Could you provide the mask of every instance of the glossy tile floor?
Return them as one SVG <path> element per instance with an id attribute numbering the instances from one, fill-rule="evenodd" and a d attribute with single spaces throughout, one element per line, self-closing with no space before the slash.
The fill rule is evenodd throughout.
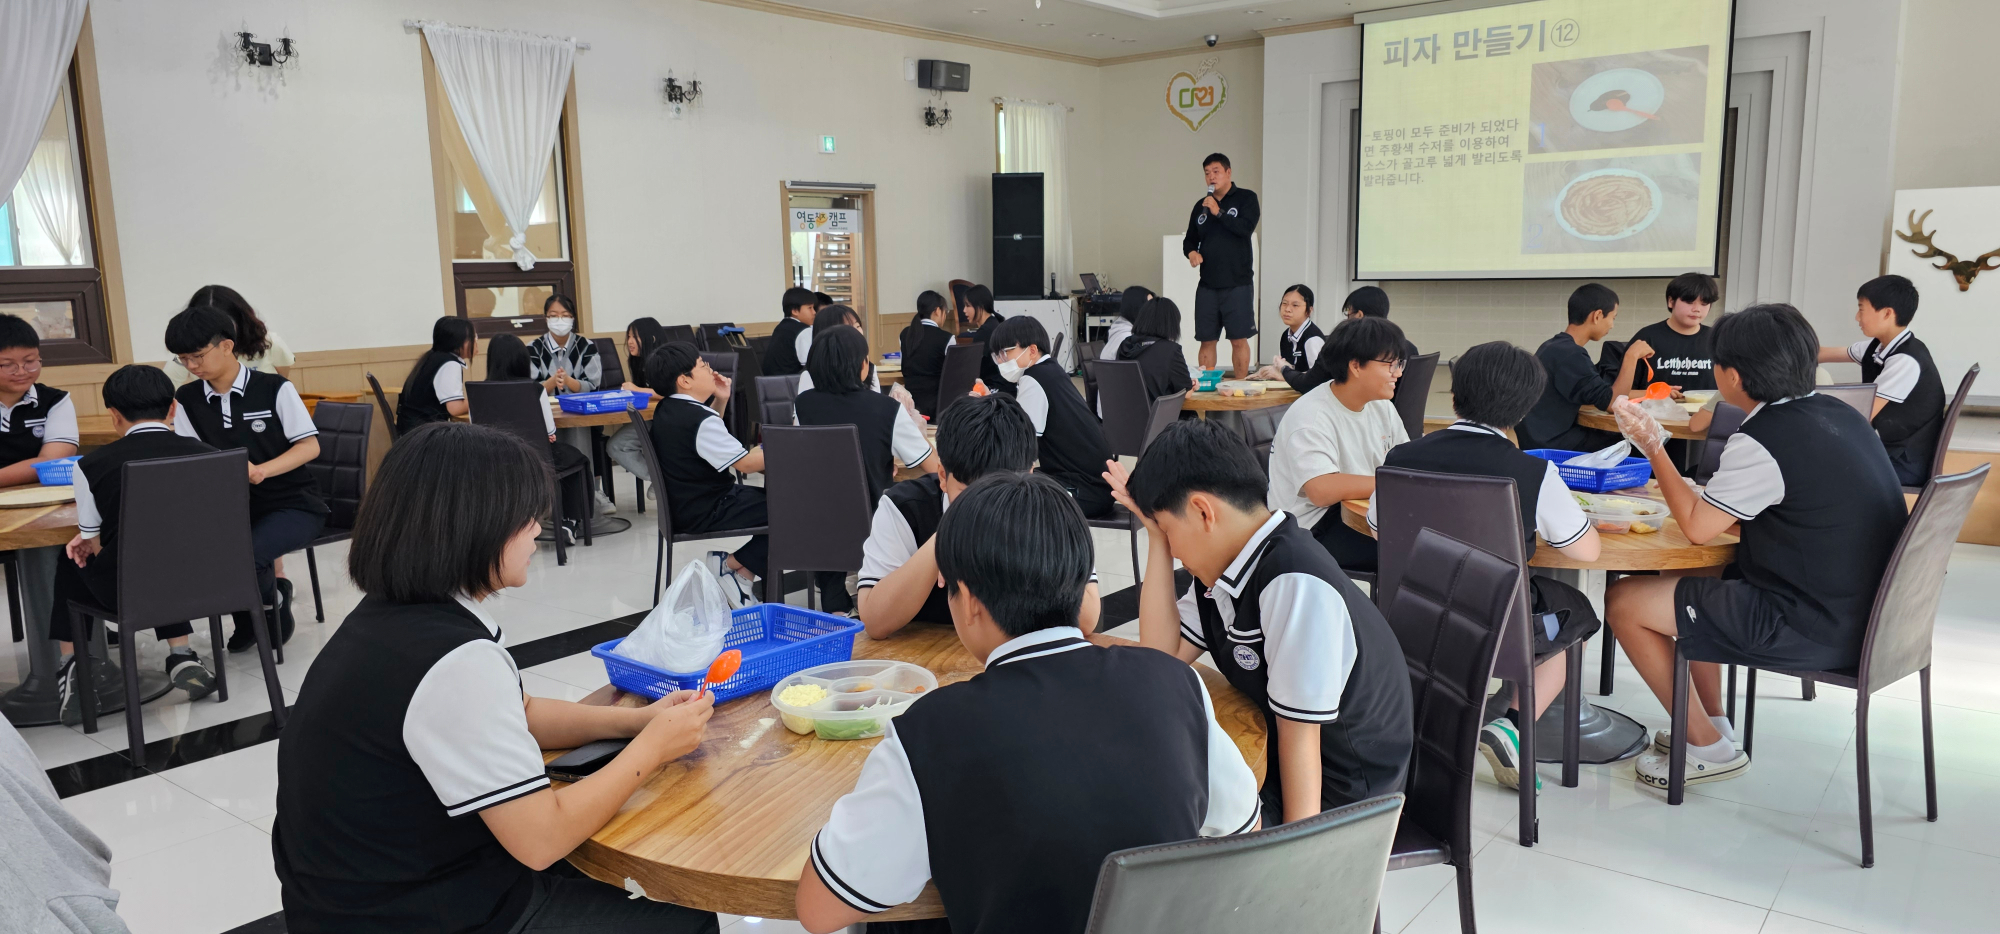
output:
<path id="1" fill-rule="evenodd" d="M 1756 765 L 1742 778 L 1693 787 L 1680 809 L 1634 783 L 1630 763 L 1585 767 L 1580 788 L 1561 788 L 1556 767 L 1543 767 L 1541 844 L 1529 850 L 1515 844 L 1513 794 L 1483 781 L 1475 797 L 1477 918 L 1482 932 L 1598 932 L 1617 929 L 1784 934 L 1827 932 L 1991 932 L 2000 923 L 2000 712 L 2000 548 L 1959 545 L 1937 623 L 1934 700 L 1941 820 L 1925 823 L 1915 678 L 1878 693 L 1873 718 L 1877 865 L 1859 869 L 1851 691 L 1822 687 L 1815 702 L 1801 702 L 1796 681 L 1773 676 L 1761 678 Z M 73 794 L 64 803 L 111 846 L 121 915 L 138 934 L 218 934 L 236 929 L 281 932 L 279 888 L 270 863 L 276 744 L 248 736 L 235 751 Z M 573 551 L 567 568 L 545 547 L 526 586 L 497 598 L 494 611 L 513 647 L 631 614 L 649 607 L 654 554 L 651 519 L 625 511 L 634 529 Z M 251 655 L 227 657 L 235 687 L 227 705 L 171 694 L 145 708 L 146 738 L 157 740 L 254 716 L 268 709 L 259 672 Z M 1456 932 L 1456 891 L 1449 868 L 1432 867 L 1390 874 L 1383 897 L 1384 931 Z M 320 552 L 327 624 L 304 614 L 279 674 L 289 700 L 318 651 L 359 597 L 342 573 L 345 545 Z M 47 767 L 95 760 L 125 746 L 121 720 L 92 735 L 58 725 L 22 731 Z M 574 699 L 605 683 L 602 665 L 583 651 L 527 668 L 522 675 L 530 692 Z M 1614 694 L 1593 701 L 1662 727 L 1665 714 L 1622 659 Z M 1107 593 L 1132 585 L 1125 535 L 1099 530 L 1100 573 Z M 799 930 L 794 922 L 723 917 L 732 934 L 774 934 Z M 12 645 L 0 655 L 0 689 L 17 681 L 26 655 Z M 304 561 L 294 555 L 287 563 L 306 603 Z M 145 639 L 141 658 L 155 666 L 162 650 Z M 703 549 L 684 545 L 676 555 L 685 564 Z M 630 481 L 619 492 L 629 508 Z"/>

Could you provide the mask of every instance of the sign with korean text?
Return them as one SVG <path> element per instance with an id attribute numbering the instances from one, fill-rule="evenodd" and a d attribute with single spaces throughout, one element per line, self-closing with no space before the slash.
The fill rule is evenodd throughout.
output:
<path id="1" fill-rule="evenodd" d="M 791 232 L 851 233 L 859 231 L 861 220 L 859 209 L 810 208 L 794 208 L 789 210 Z"/>

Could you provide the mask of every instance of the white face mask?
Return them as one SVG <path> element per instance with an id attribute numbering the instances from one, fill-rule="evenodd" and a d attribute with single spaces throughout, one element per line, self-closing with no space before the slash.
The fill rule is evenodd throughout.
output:
<path id="1" fill-rule="evenodd" d="M 555 336 L 562 337 L 570 334 L 574 325 L 574 320 L 570 318 L 563 318 L 549 317 L 545 319 L 548 331 Z"/>
<path id="2" fill-rule="evenodd" d="M 998 370 L 1003 379 L 1011 383 L 1019 383 L 1024 369 L 1015 359 L 1003 359 L 997 363 Z"/>

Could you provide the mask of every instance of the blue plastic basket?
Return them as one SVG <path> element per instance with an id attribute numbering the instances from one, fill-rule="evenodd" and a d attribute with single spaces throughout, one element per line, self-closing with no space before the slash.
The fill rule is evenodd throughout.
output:
<path id="1" fill-rule="evenodd" d="M 1533 449 L 1524 452 L 1555 463 L 1560 477 L 1566 486 L 1575 491 L 1598 493 L 1635 487 L 1644 485 L 1652 476 L 1650 463 L 1646 458 L 1628 457 L 1617 467 L 1599 468 L 1565 465 L 1563 461 L 1579 456 L 1582 452 L 1547 449 Z"/>
<path id="2" fill-rule="evenodd" d="M 1228 371 L 1224 369 L 1218 368 L 1202 371 L 1197 381 L 1197 391 L 1207 392 L 1216 390 Z"/>
<path id="3" fill-rule="evenodd" d="M 557 401 L 562 411 L 575 414 L 596 414 L 622 412 L 629 410 L 645 410 L 653 397 L 645 393 L 634 393 L 622 389 L 571 394 L 559 396 Z"/>
<path id="4" fill-rule="evenodd" d="M 858 621 L 785 604 L 766 603 L 736 610 L 723 647 L 740 649 L 744 657 L 736 675 L 713 689 L 718 703 L 772 688 L 780 679 L 806 668 L 851 659 L 854 639 L 864 626 Z M 677 690 L 701 688 L 706 671 L 687 673 L 669 672 L 611 652 L 623 641 L 619 638 L 593 647 L 592 654 L 604 662 L 610 682 L 622 690 L 657 698 Z"/>
<path id="5" fill-rule="evenodd" d="M 69 485 L 73 483 L 73 470 L 80 457 L 73 456 L 46 461 L 37 462 L 34 466 L 40 484 L 46 486 L 54 486 Z"/>

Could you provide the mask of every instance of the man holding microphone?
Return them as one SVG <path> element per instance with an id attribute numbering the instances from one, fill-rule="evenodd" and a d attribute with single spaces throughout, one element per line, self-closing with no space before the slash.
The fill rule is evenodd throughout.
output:
<path id="1" fill-rule="evenodd" d="M 1208 193 L 1193 209 L 1182 246 L 1191 266 L 1201 270 L 1195 303 L 1195 335 L 1200 344 L 1198 361 L 1203 370 L 1216 366 L 1216 342 L 1225 328 L 1232 347 L 1232 378 L 1243 379 L 1248 375 L 1251 355 L 1248 339 L 1256 333 L 1250 237 L 1259 222 L 1260 210 L 1256 193 L 1232 184 L 1229 158 L 1221 152 L 1208 155 L 1203 164 Z"/>

